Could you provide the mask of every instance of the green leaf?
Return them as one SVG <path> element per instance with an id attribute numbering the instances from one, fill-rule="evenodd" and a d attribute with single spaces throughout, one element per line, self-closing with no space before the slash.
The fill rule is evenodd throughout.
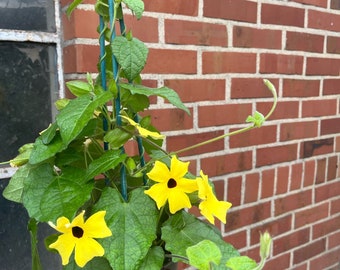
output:
<path id="1" fill-rule="evenodd" d="M 85 170 L 70 167 L 64 170 L 60 176 L 54 178 L 52 182 L 47 186 L 40 200 L 40 207 L 42 216 L 41 219 L 51 221 L 55 221 L 58 217 L 63 216 L 67 217 L 71 219 L 77 211 L 86 201 L 90 199 L 91 192 L 93 188 L 93 181 L 89 182 L 85 182 Z"/>
<path id="2" fill-rule="evenodd" d="M 23 190 L 24 186 L 24 182 L 26 178 L 27 178 L 30 171 L 31 165 L 27 164 L 19 168 L 12 177 L 9 182 L 9 183 L 6 187 L 3 192 L 3 196 L 8 200 L 10 200 L 18 203 L 22 203 Z"/>
<path id="3" fill-rule="evenodd" d="M 140 19 L 142 16 L 144 9 L 144 2 L 141 0 L 123 0 L 124 3 L 133 11 L 137 18 L 138 19 Z"/>
<path id="4" fill-rule="evenodd" d="M 113 53 L 126 76 L 129 81 L 133 81 L 141 72 L 145 65 L 148 53 L 148 49 L 145 44 L 136 38 L 132 38 L 128 40 L 128 39 L 122 36 L 117 36 L 112 43 L 112 53 Z"/>
<path id="5" fill-rule="evenodd" d="M 55 156 L 56 153 L 60 152 L 66 148 L 67 146 L 63 144 L 63 142 L 59 133 L 57 133 L 57 134 L 49 144 L 44 144 L 42 137 L 38 137 L 35 142 L 33 148 L 33 149 L 29 158 L 29 162 L 32 164 L 37 164 L 42 162 L 54 156 Z"/>
<path id="6" fill-rule="evenodd" d="M 37 166 L 30 166 L 27 176 L 24 181 L 24 187 L 22 199 L 24 205 L 27 210 L 30 217 L 34 218 L 38 221 L 49 221 L 41 219 L 42 215 L 41 208 L 41 199 L 49 185 L 52 183 L 56 176 L 55 176 L 52 165 L 47 163 L 44 163 Z"/>
<path id="7" fill-rule="evenodd" d="M 123 106 L 129 109 L 133 112 L 139 112 L 149 107 L 150 103 L 149 99 L 147 96 L 138 94 L 131 94 L 130 91 L 122 91 L 121 100 Z"/>
<path id="8" fill-rule="evenodd" d="M 70 82 L 66 82 L 66 86 L 67 86 L 71 93 L 78 97 L 79 96 L 85 95 L 89 94 L 92 90 L 91 86 L 89 83 L 82 81 L 68 81 Z"/>
<path id="9" fill-rule="evenodd" d="M 117 149 L 124 145 L 132 136 L 130 133 L 128 133 L 121 129 L 117 128 L 112 130 L 111 130 L 105 135 L 104 140 L 105 141 L 109 143 L 111 147 Z M 134 132 L 134 128 L 131 128 L 131 132 Z M 126 127 L 127 129 L 129 128 L 127 127 Z"/>
<path id="10" fill-rule="evenodd" d="M 182 102 L 180 98 L 177 93 L 172 89 L 167 87 L 155 88 L 151 88 L 141 85 L 135 85 L 123 83 L 119 85 L 123 88 L 127 89 L 133 94 L 140 94 L 150 97 L 148 96 L 156 95 L 168 100 L 169 102 L 178 108 L 183 110 L 189 114 L 190 116 L 190 112 L 188 109 Z"/>
<path id="11" fill-rule="evenodd" d="M 257 111 L 256 110 L 253 116 L 251 116 L 249 115 L 246 120 L 246 122 L 251 123 L 253 123 L 255 127 L 261 127 L 263 124 L 265 120 L 265 118 L 262 113 L 261 113 Z"/>
<path id="12" fill-rule="evenodd" d="M 193 246 L 187 248 L 186 252 L 189 259 L 190 265 L 195 267 L 201 270 L 210 270 L 211 263 L 214 263 L 215 265 L 219 265 L 221 258 L 222 257 L 221 252 L 215 243 L 209 240 L 204 240 Z"/>
<path id="13" fill-rule="evenodd" d="M 137 269 L 141 266 L 142 261 L 148 253 L 153 241 L 156 237 L 156 228 L 158 216 L 158 211 L 154 202 L 145 194 L 142 188 L 134 189 L 129 195 L 129 200 L 125 202 L 118 191 L 112 188 L 108 188 L 104 190 L 100 199 L 94 207 L 94 211 L 105 210 L 107 211 L 105 219 L 113 234 L 110 238 L 98 239 L 102 244 L 105 250 L 105 256 L 109 261 L 113 269 Z"/>
<path id="14" fill-rule="evenodd" d="M 238 251 L 231 245 L 225 242 L 222 237 L 220 233 L 216 228 L 211 225 L 204 222 L 198 219 L 192 215 L 184 211 L 180 211 L 175 214 L 168 219 L 164 224 L 162 228 L 162 239 L 166 242 L 165 248 L 172 253 L 178 255 L 185 257 L 187 248 L 195 245 L 204 240 L 209 240 L 215 243 L 220 250 L 222 255 L 221 261 L 218 267 L 215 267 L 215 269 L 225 269 L 225 265 L 226 261 L 235 256 L 239 256 Z"/>
<path id="15" fill-rule="evenodd" d="M 126 155 L 121 153 L 121 151 L 115 150 L 110 150 L 106 152 L 105 152 L 101 157 L 91 162 L 87 170 L 87 172 L 85 178 L 86 180 L 91 179 L 99 174 L 103 173 L 109 170 L 109 169 L 113 169 L 119 164 L 125 160 L 126 156 Z"/>
<path id="16" fill-rule="evenodd" d="M 163 249 L 159 246 L 154 246 L 150 248 L 147 254 L 142 263 L 138 269 L 141 270 L 146 270 L 144 269 L 153 270 L 157 270 L 162 269 L 164 258 L 164 253 Z"/>
<path id="17" fill-rule="evenodd" d="M 256 268 L 257 267 L 257 263 L 252 259 L 246 256 L 237 256 L 239 257 L 234 257 L 229 259 L 226 264 L 226 266 L 230 268 L 232 270 L 251 270 Z"/>
<path id="18" fill-rule="evenodd" d="M 10 165 L 14 167 L 17 167 L 25 165 L 28 161 L 32 151 L 34 143 L 30 143 L 28 144 L 23 145 L 25 146 L 20 147 L 19 151 L 19 155 L 15 157 L 16 158 L 10 160 Z"/>
<path id="19" fill-rule="evenodd" d="M 62 270 L 112 270 L 112 269 L 108 261 L 103 257 L 94 257 L 93 259 L 88 262 L 85 266 L 81 268 L 82 267 L 77 266 L 74 260 L 70 260 L 70 263 L 62 268 L 64 269 Z"/>
<path id="20" fill-rule="evenodd" d="M 60 129 L 60 133 L 64 144 L 67 145 L 74 139 L 78 136 L 78 135 L 91 119 L 97 107 L 104 105 L 112 97 L 112 93 L 108 91 L 103 93 L 99 96 L 96 99 L 92 100 L 90 95 L 84 95 L 70 101 L 64 109 L 58 114 L 56 119 L 58 125 Z"/>
<path id="21" fill-rule="evenodd" d="M 55 136 L 58 127 L 55 121 L 52 125 L 51 123 L 48 128 L 41 132 L 41 139 L 44 144 L 49 144 Z"/>
<path id="22" fill-rule="evenodd" d="M 38 224 L 36 220 L 34 219 L 30 219 L 28 225 L 28 229 L 30 233 L 31 241 L 31 246 L 32 266 L 32 270 L 42 270 L 42 268 L 39 255 L 38 246 L 37 248 L 38 239 L 37 235 L 38 231 Z"/>
<path id="23" fill-rule="evenodd" d="M 67 16 L 70 17 L 70 16 L 73 11 L 83 0 L 74 0 L 69 6 L 66 11 Z"/>

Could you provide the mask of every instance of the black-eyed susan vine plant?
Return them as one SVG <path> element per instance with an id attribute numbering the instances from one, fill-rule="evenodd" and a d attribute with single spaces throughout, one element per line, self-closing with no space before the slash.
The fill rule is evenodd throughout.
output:
<path id="1" fill-rule="evenodd" d="M 263 81 L 274 96 L 273 107 L 265 117 L 257 111 L 245 121 L 250 124 L 244 128 L 208 141 L 169 153 L 162 148 L 164 138 L 151 123 L 149 115 L 142 117 L 139 113 L 149 108 L 149 96 L 155 95 L 167 100 L 179 109 L 189 112 L 175 91 L 166 87 L 154 88 L 143 86 L 140 74 L 147 60 L 148 50 L 144 43 L 125 30 L 122 5 L 131 10 L 138 19 L 142 16 L 144 8 L 143 0 L 98 0 L 94 7 L 100 17 L 99 36 L 101 51 L 97 77 L 94 81 L 89 73 L 86 81 L 72 81 L 67 83 L 68 89 L 75 95 L 75 99 L 62 99 L 55 102 L 59 113 L 53 123 L 41 133 L 34 143 L 22 146 L 17 157 L 10 161 L 10 165 L 18 167 L 3 194 L 5 198 L 23 204 L 31 218 L 30 223 L 32 243 L 36 242 L 36 223 L 48 222 L 57 232 L 46 239 L 48 249 L 59 252 L 64 270 L 77 269 L 116 270 L 139 269 L 157 270 L 170 261 L 182 261 L 199 269 L 261 269 L 270 251 L 271 237 L 266 233 L 260 237 L 261 262 L 257 265 L 256 261 L 241 255 L 233 246 L 225 242 L 220 233 L 213 225 L 216 218 L 225 224 L 227 211 L 232 203 L 218 200 L 214 193 L 214 185 L 202 171 L 196 176 L 188 172 L 189 162 L 182 162 L 177 155 L 181 152 L 261 126 L 274 110 L 277 98 L 274 86 L 268 80 Z M 132 140 L 137 142 L 139 154 L 131 157 L 124 150 L 125 143 Z M 206 221 L 197 218 L 185 210 L 193 206 L 197 207 Z M 33 247 L 33 269 L 41 269 L 38 255 Z M 69 15 L 82 0 L 76 0 L 68 8 Z M 116 35 L 116 24 L 120 29 L 120 35 Z"/>

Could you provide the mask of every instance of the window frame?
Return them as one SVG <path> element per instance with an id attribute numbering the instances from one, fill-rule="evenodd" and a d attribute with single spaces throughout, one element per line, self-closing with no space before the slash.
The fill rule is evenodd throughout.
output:
<path id="1" fill-rule="evenodd" d="M 56 66 L 58 82 L 57 88 L 57 98 L 64 98 L 65 96 L 64 82 L 63 63 L 63 45 L 61 17 L 61 9 L 59 0 L 54 0 L 54 9 L 56 32 L 32 31 L 21 30 L 1 29 L 0 27 L 0 42 L 6 41 L 17 42 L 27 42 L 47 44 L 51 44 L 55 45 L 56 51 Z M 17 168 L 13 168 L 6 164 L 7 165 L 0 165 L 0 179 L 10 178 L 15 172 Z M 56 112 L 52 107 L 52 117 L 55 118 Z"/>

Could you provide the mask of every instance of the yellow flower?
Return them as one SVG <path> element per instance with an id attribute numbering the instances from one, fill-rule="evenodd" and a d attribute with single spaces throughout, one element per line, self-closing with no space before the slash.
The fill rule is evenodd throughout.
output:
<path id="1" fill-rule="evenodd" d="M 199 186 L 198 197 L 203 201 L 198 205 L 202 215 L 205 216 L 210 223 L 214 224 L 214 216 L 225 224 L 226 222 L 226 217 L 227 211 L 232 205 L 231 203 L 223 201 L 219 201 L 214 194 L 212 188 L 209 184 L 207 175 L 204 175 L 202 171 L 200 171 L 201 178 L 197 178 L 198 188 Z"/>
<path id="2" fill-rule="evenodd" d="M 189 162 L 182 162 L 178 160 L 176 156 L 173 156 L 171 160 L 170 171 L 165 164 L 159 161 L 156 161 L 154 167 L 147 175 L 150 179 L 158 183 L 153 185 L 149 190 L 144 192 L 151 197 L 156 203 L 159 210 L 168 200 L 170 212 L 173 214 L 179 210 L 185 208 L 191 208 L 191 203 L 187 194 L 198 190 L 197 181 L 184 178 L 184 177 L 188 171 Z"/>
<path id="3" fill-rule="evenodd" d="M 75 262 L 80 267 L 84 267 L 86 263 L 96 256 L 104 256 L 104 248 L 95 240 L 92 238 L 103 238 L 113 235 L 107 226 L 104 217 L 107 211 L 100 211 L 94 214 L 84 222 L 84 215 L 85 211 L 82 211 L 79 215 L 75 217 L 71 223 L 66 217 L 62 217 L 58 218 L 56 226 L 53 223 L 49 222 L 50 227 L 51 226 L 62 234 L 58 237 L 57 241 L 49 245 L 49 247 L 57 250 L 61 256 L 63 265 L 67 265 L 72 252 L 75 248 Z"/>
<path id="4" fill-rule="evenodd" d="M 145 137 L 149 137 L 148 136 L 153 138 L 154 139 L 164 139 L 165 136 L 157 132 L 153 132 L 146 129 L 140 126 L 141 125 L 137 123 L 128 117 L 121 115 L 122 118 L 126 120 L 129 124 L 133 126 L 137 129 L 140 136 L 147 138 Z"/>

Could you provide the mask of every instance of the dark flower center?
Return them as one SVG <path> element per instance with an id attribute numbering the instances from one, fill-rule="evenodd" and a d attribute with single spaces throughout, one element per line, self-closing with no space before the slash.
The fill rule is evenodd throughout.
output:
<path id="1" fill-rule="evenodd" d="M 73 227 L 72 228 L 72 232 L 73 236 L 77 238 L 81 238 L 82 237 L 84 232 L 83 229 L 77 226 Z"/>
<path id="2" fill-rule="evenodd" d="M 167 186 L 169 188 L 173 188 L 177 186 L 177 182 L 172 178 L 171 177 L 168 181 Z"/>

